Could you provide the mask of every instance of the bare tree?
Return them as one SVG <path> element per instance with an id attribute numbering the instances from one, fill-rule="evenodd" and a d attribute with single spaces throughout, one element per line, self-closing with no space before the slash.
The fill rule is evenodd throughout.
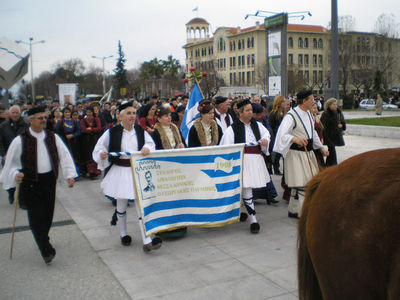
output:
<path id="1" fill-rule="evenodd" d="M 306 83 L 304 77 L 299 73 L 299 69 L 298 65 L 290 65 L 288 68 L 288 92 L 293 95 L 297 93 L 297 92 L 306 87 Z"/>
<path id="2" fill-rule="evenodd" d="M 207 65 L 206 72 L 207 72 L 207 76 L 202 78 L 200 84 L 203 94 L 206 99 L 210 99 L 214 97 L 219 91 L 220 87 L 225 86 L 225 82 L 224 81 L 218 73 L 215 68 L 215 61 L 212 61 L 205 65 Z"/>
<path id="3" fill-rule="evenodd" d="M 268 65 L 266 61 L 264 64 L 257 64 L 256 69 L 255 78 L 256 84 L 260 86 L 265 93 L 266 95 L 268 92 L 268 80 L 269 82 Z"/>

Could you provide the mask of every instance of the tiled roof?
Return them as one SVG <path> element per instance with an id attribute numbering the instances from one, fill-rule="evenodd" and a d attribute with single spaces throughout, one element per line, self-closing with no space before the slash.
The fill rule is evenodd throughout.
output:
<path id="1" fill-rule="evenodd" d="M 328 30 L 321 26 L 313 25 L 308 25 L 292 24 L 288 24 L 287 29 L 289 31 L 309 32 L 321 33 L 325 32 L 329 31 Z"/>
<path id="2" fill-rule="evenodd" d="M 185 25 L 193 24 L 196 23 L 196 24 L 200 23 L 203 24 L 207 24 L 207 25 L 209 24 L 205 19 L 201 18 L 195 18 L 191 20 Z"/>

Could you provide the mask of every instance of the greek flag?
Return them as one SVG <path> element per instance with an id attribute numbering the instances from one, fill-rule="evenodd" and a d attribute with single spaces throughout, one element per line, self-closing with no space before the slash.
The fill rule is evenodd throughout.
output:
<path id="1" fill-rule="evenodd" d="M 195 119 L 199 118 L 199 111 L 197 110 L 199 102 L 201 102 L 203 99 L 202 95 L 197 83 L 196 82 L 193 88 L 187 105 L 185 110 L 185 114 L 180 128 L 182 135 L 187 143 L 188 139 L 189 131 Z"/>
<path id="2" fill-rule="evenodd" d="M 225 225 L 239 221 L 242 186 L 242 162 L 244 143 L 234 145 L 218 146 L 172 150 L 161 150 L 144 157 L 139 154 L 132 154 L 132 165 L 137 198 L 146 234 L 150 235 L 167 230 L 182 227 L 213 227 Z"/>

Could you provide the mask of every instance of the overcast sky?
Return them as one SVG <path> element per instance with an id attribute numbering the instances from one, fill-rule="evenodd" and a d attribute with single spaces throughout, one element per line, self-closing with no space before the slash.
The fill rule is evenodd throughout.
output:
<path id="1" fill-rule="evenodd" d="M 206 19 L 210 24 L 213 33 L 220 26 L 240 27 L 244 28 L 254 25 L 256 21 L 263 22 L 262 18 L 251 17 L 245 20 L 246 14 L 253 14 L 258 10 L 277 12 L 292 12 L 309 10 L 313 15 L 302 20 L 289 18 L 289 23 L 309 24 L 327 26 L 330 20 L 330 0 L 290 0 L 272 1 L 252 0 L 248 1 L 216 0 L 189 0 L 183 1 L 171 0 L 38 0 L 0 0 L 0 35 L 11 40 L 21 40 L 28 41 L 30 36 L 37 40 L 45 40 L 47 43 L 33 45 L 34 69 L 35 77 L 45 70 L 51 70 L 55 63 L 64 61 L 71 58 L 81 58 L 87 66 L 94 64 L 101 67 L 101 61 L 90 57 L 115 55 L 106 61 L 105 68 L 109 73 L 115 66 L 118 40 L 121 40 L 127 61 L 126 65 L 128 69 L 136 67 L 142 62 L 154 58 L 165 59 L 170 53 L 184 65 L 184 52 L 182 48 L 186 40 L 185 24 L 197 15 L 192 9 L 198 7 L 198 16 Z M 338 16 L 351 15 L 356 19 L 356 31 L 371 31 L 378 16 L 383 13 L 392 14 L 400 21 L 400 2 L 395 0 L 366 1 L 342 1 L 338 0 Z"/>

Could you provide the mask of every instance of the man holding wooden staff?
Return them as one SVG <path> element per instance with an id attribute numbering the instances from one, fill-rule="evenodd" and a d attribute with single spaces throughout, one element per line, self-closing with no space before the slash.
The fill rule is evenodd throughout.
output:
<path id="1" fill-rule="evenodd" d="M 47 114 L 43 106 L 32 107 L 28 112 L 29 128 L 14 139 L 10 145 L 8 150 L 4 168 L 0 177 L 4 189 L 15 188 L 17 184 L 20 184 L 20 198 L 26 204 L 29 223 L 30 228 L 43 258 L 46 264 L 49 264 L 54 258 L 57 253 L 49 241 L 49 233 L 52 223 L 55 203 L 56 185 L 58 174 L 61 173 L 68 183 L 69 188 L 74 185 L 74 178 L 77 177 L 75 166 L 69 151 L 59 136 L 50 131 L 46 130 Z"/>
<path id="2" fill-rule="evenodd" d="M 302 90 L 297 95 L 297 102 L 298 106 L 292 109 L 286 114 L 281 123 L 277 132 L 273 151 L 281 154 L 284 158 L 284 175 L 285 181 L 289 188 L 292 188 L 292 194 L 289 202 L 288 211 L 288 216 L 292 218 L 297 218 L 300 216 L 305 194 L 305 187 L 312 176 L 317 174 L 319 170 L 318 165 L 313 149 L 320 149 L 323 155 L 326 156 L 330 153 L 322 144 L 315 130 L 314 123 L 310 110 L 314 101 L 312 91 L 308 90 Z"/>

